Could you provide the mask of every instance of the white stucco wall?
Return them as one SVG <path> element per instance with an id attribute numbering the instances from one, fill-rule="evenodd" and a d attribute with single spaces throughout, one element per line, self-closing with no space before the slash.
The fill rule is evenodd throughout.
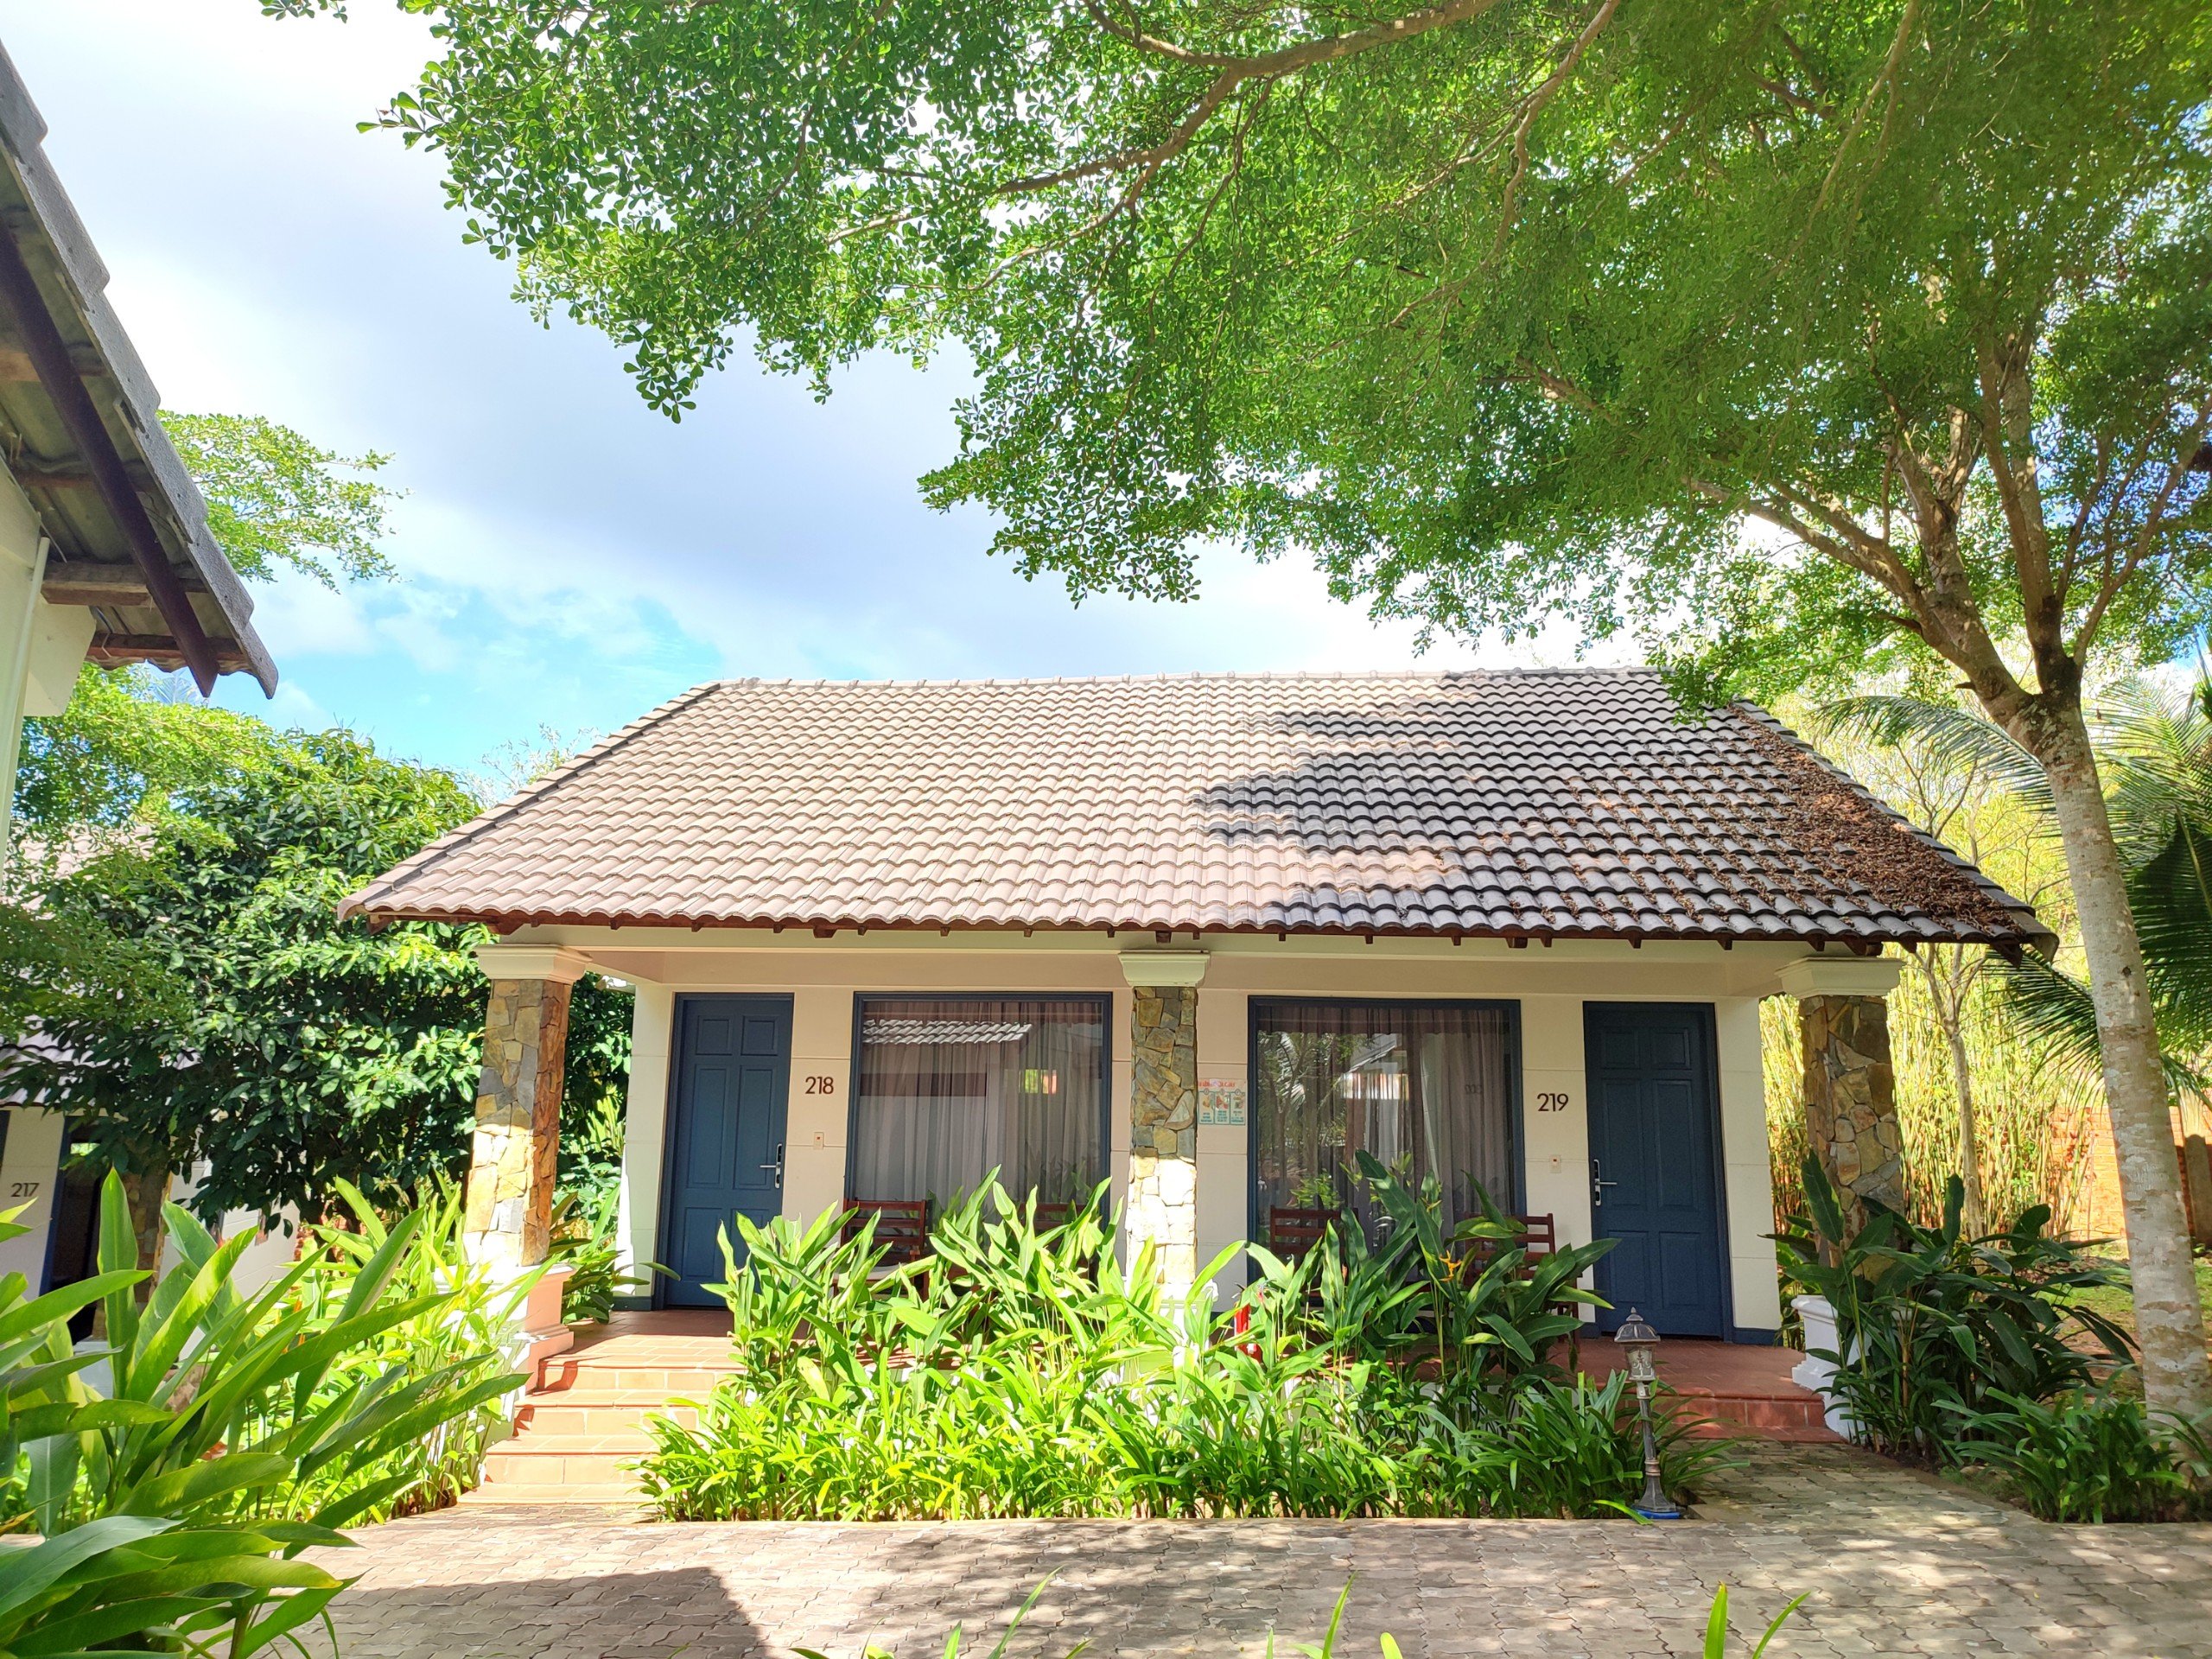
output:
<path id="1" fill-rule="evenodd" d="M 0 1210 L 25 1206 L 17 1221 L 30 1230 L 21 1236 L 0 1243 L 0 1273 L 22 1273 L 32 1294 L 41 1294 L 54 1203 L 59 1192 L 57 1176 L 66 1121 L 62 1115 L 34 1107 L 10 1107 L 4 1154 L 0 1154 Z"/>
<path id="2" fill-rule="evenodd" d="M 1805 955 L 1798 946 L 1572 944 L 1514 950 L 1501 942 L 1306 940 L 1240 936 L 1192 940 L 1185 934 L 1173 943 L 1211 951 L 1198 1001 L 1200 1081 L 1247 1085 L 1250 997 L 1467 997 L 1519 1005 L 1524 1208 L 1553 1214 L 1563 1243 L 1585 1243 L 1592 1236 L 1583 1004 L 1588 1001 L 1709 1003 L 1714 1010 L 1725 1194 L 1724 1224 L 1737 1329 L 1770 1332 L 1778 1323 L 1757 999 L 1777 990 L 1780 967 Z M 802 1222 L 842 1201 L 855 996 L 908 991 L 1111 994 L 1111 1155 L 1117 1200 L 1127 1188 L 1130 995 L 1119 965 L 1121 950 L 1152 947 L 1153 936 L 842 933 L 825 941 L 802 932 L 525 929 L 516 943 L 566 944 L 638 987 L 624 1184 L 625 1230 L 634 1259 L 652 1259 L 658 1223 L 675 998 L 687 992 L 775 993 L 793 1000 L 793 1049 L 784 1213 Z M 1245 1236 L 1249 1209 L 1249 1128 L 1210 1123 L 1198 1132 L 1200 1264 Z"/>
<path id="3" fill-rule="evenodd" d="M 657 1259 L 660 1185 L 672 1039 L 673 993 L 667 986 L 633 978 L 632 1052 L 626 1108 L 624 1158 L 619 1217 L 620 1233 L 627 1244 L 623 1266 L 630 1270 Z"/>

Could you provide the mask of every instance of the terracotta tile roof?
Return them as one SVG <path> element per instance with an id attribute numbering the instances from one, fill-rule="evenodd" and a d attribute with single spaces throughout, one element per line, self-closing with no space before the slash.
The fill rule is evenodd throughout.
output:
<path id="1" fill-rule="evenodd" d="M 2042 932 L 2029 910 L 1820 761 L 1762 711 L 1740 705 L 1685 724 L 1656 674 L 1628 671 L 1356 676 L 1225 676 L 938 683 L 721 682 L 693 689 L 403 864 L 346 902 L 373 918 L 639 924 L 1063 927 L 1603 937 L 2024 941 Z"/>

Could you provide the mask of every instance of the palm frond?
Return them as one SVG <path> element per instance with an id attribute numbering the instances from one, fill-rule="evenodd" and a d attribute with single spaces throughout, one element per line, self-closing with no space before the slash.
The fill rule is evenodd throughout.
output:
<path id="1" fill-rule="evenodd" d="M 2093 712 L 2094 737 L 2108 788 L 2109 805 L 2116 836 L 2131 865 L 2143 865 L 2165 849 L 2178 824 L 2192 821 L 2202 830 L 2212 825 L 2212 679 L 2183 697 L 2145 680 L 2131 682 L 2099 700 Z"/>
<path id="2" fill-rule="evenodd" d="M 2101 1054 L 2095 1010 L 2088 984 L 2031 952 L 2018 963 L 1995 963 L 2004 1002 L 2027 1037 L 2036 1044 L 2044 1062 L 2089 1088 L 2101 1082 Z M 2164 1028 L 2164 1009 L 2161 1013 L 2162 1061 L 2169 1090 L 2207 1098 L 2212 1078 L 2183 1058 Z"/>
<path id="3" fill-rule="evenodd" d="M 1878 694 L 1845 698 L 1823 705 L 1809 721 L 1817 734 L 1853 737 L 1889 747 L 1911 747 L 1937 765 L 1961 772 L 1979 771 L 2042 814 L 2051 812 L 2051 796 L 2047 775 L 2035 757 L 1986 718 L 1956 707 L 1902 695 Z"/>
<path id="4" fill-rule="evenodd" d="M 2170 1046 L 2198 1052 L 2212 1046 L 2212 819 L 2177 817 L 2163 845 L 2145 861 L 2128 871 L 2129 898 L 2145 962 L 2147 978 L 2158 1005 L 2158 1016 L 2162 1039 Z"/>

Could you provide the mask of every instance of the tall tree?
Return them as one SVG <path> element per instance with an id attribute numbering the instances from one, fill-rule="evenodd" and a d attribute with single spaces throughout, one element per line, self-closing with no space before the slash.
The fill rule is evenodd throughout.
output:
<path id="1" fill-rule="evenodd" d="M 1732 0 L 1673 8 L 1643 0 L 1336 0 L 1319 7 L 1230 0 L 738 1 L 671 7 L 662 0 L 402 0 L 436 16 L 443 54 L 382 118 L 442 154 L 472 236 L 518 263 L 524 296 L 600 326 L 627 346 L 645 395 L 673 413 L 738 341 L 818 378 L 866 349 L 965 346 L 979 381 L 960 408 L 962 452 L 925 487 L 995 509 L 1000 550 L 1073 587 L 1185 594 L 1197 540 L 1315 554 L 1338 594 L 1452 630 L 1523 632 L 1557 614 L 1653 636 L 1689 694 L 1789 686 L 1897 657 L 1939 657 L 2046 772 L 2056 803 L 2096 1002 L 2150 1399 L 2192 1414 L 2212 1407 L 2151 1001 L 2080 696 L 2087 662 L 2169 656 L 2207 622 L 2212 523 L 2202 472 L 2212 409 L 2212 14 L 2196 0 Z"/>
<path id="2" fill-rule="evenodd" d="M 48 872 L 37 896 L 48 911 L 90 924 L 152 956 L 179 992 L 160 1018 L 86 999 L 41 1018 L 41 1042 L 18 1059 L 15 1074 L 50 1107 L 87 1120 L 86 1134 L 123 1173 L 149 1232 L 171 1173 L 200 1159 L 211 1166 L 197 1200 L 212 1216 L 231 1207 L 272 1210 L 289 1201 L 312 1213 L 339 1176 L 391 1197 L 430 1173 L 450 1171 L 467 1140 L 486 988 L 468 949 L 480 931 L 410 925 L 377 934 L 334 917 L 345 893 L 472 814 L 475 804 L 449 775 L 390 760 L 347 734 L 288 734 L 220 710 L 156 703 L 128 681 L 88 671 L 68 711 L 35 724 L 23 761 L 31 802 L 68 796 L 46 781 L 79 770 L 80 756 L 152 747 L 115 737 L 134 723 L 224 727 L 214 764 L 138 798 L 124 834 Z"/>

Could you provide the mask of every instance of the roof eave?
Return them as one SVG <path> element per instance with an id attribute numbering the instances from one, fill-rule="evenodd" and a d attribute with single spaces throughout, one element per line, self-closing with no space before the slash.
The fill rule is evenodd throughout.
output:
<path id="1" fill-rule="evenodd" d="M 95 362 L 80 364 L 79 374 L 97 374 L 112 384 L 124 431 L 101 423 L 124 467 L 137 475 L 140 498 L 156 510 L 168 563 L 204 595 L 213 618 L 188 600 L 193 614 L 215 649 L 216 672 L 248 672 L 271 695 L 279 679 L 274 659 L 251 625 L 252 599 L 213 537 L 203 499 L 160 422 L 158 393 L 105 293 L 109 276 L 41 145 L 48 130 L 3 46 L 0 46 L 0 159 L 22 205 L 12 211 L 7 228 L 25 256 L 52 280 L 41 292 L 49 302 L 57 290 L 69 312 L 64 333 L 88 339 Z M 104 661 L 137 660 L 167 667 L 181 659 L 182 644 L 164 619 L 168 637 L 107 630 L 108 647 L 94 646 Z M 122 563 L 130 556 L 110 551 L 104 563 Z"/>

